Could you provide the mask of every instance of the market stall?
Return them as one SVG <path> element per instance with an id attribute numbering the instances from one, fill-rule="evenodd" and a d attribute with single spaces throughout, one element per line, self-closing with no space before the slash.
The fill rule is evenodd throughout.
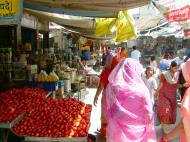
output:
<path id="1" fill-rule="evenodd" d="M 0 107 L 0 129 L 2 127 L 7 138 L 10 131 L 19 137 L 24 138 L 24 141 L 66 141 L 64 142 L 71 141 L 78 141 L 85 142 L 87 141 L 88 131 L 90 124 L 90 120 L 91 106 L 75 99 L 55 99 L 49 98 L 49 93 L 40 89 L 20 88 L 22 89 L 12 89 L 2 93 L 0 93 L 1 100 Z"/>
<path id="2" fill-rule="evenodd" d="M 15 45 L 13 57 L 10 50 L 2 50 L 4 58 L 1 63 L 6 64 L 5 59 L 9 61 L 11 57 L 11 85 L 7 91 L 0 93 L 0 127 L 4 132 L 3 141 L 9 141 L 9 134 L 13 135 L 21 141 L 35 141 L 39 142 L 44 141 L 80 142 L 88 142 L 88 132 L 90 125 L 90 118 L 92 106 L 82 102 L 88 92 L 85 88 L 90 87 L 96 88 L 99 83 L 99 73 L 102 69 L 100 65 L 101 51 L 96 51 L 101 49 L 98 39 L 110 39 L 117 35 L 114 41 L 119 42 L 128 39 L 136 38 L 136 33 L 131 19 L 127 11 L 119 11 L 128 8 L 146 4 L 150 0 L 143 0 L 137 4 L 137 0 L 129 1 L 113 1 L 110 3 L 105 2 L 106 5 L 102 4 L 102 1 L 94 2 L 94 7 L 87 0 L 85 4 L 79 5 L 76 3 L 72 4 L 68 1 L 69 5 L 51 1 L 46 2 L 32 0 L 24 3 L 24 7 L 29 9 L 24 9 L 23 17 L 18 20 L 16 27 L 11 34 L 17 36 L 16 42 L 10 43 Z M 60 11 L 56 13 L 72 10 L 74 14 L 78 10 L 78 15 L 88 15 L 107 18 L 108 17 L 115 18 L 110 21 L 106 22 L 100 20 L 89 18 L 75 18 L 63 15 L 52 14 L 48 9 L 51 9 L 50 5 L 52 5 L 52 10 Z M 59 32 L 51 30 L 49 34 L 49 22 L 54 22 L 64 27 Z M 112 32 L 111 30 L 114 25 L 118 27 Z M 64 11 L 59 9 L 64 7 Z M 84 13 L 89 11 L 89 15 Z M 113 26 L 108 26 L 111 22 Z M 13 42 L 14 37 L 10 39 Z M 100 33 L 96 32 L 97 28 Z M 107 30 L 101 30 L 105 28 Z"/>

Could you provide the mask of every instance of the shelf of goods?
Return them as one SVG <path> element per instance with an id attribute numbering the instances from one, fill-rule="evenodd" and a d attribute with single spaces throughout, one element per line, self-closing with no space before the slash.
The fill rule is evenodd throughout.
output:
<path id="1" fill-rule="evenodd" d="M 13 62 L 12 67 L 12 69 L 13 73 L 12 71 L 13 75 L 12 73 L 13 79 L 11 80 L 18 81 L 22 81 L 26 79 L 26 72 L 25 65 L 26 67 L 26 62 Z"/>

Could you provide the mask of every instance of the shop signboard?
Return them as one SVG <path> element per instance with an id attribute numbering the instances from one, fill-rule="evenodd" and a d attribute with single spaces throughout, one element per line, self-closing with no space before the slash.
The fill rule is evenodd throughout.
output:
<path id="1" fill-rule="evenodd" d="M 23 0 L 0 0 L 0 25 L 16 24 L 20 21 L 22 14 L 23 4 Z"/>
<path id="2" fill-rule="evenodd" d="M 152 0 L 154 5 L 156 6 L 168 21 L 171 22 L 179 24 L 183 29 L 184 31 L 184 36 L 190 38 L 190 1 L 188 0 Z"/>

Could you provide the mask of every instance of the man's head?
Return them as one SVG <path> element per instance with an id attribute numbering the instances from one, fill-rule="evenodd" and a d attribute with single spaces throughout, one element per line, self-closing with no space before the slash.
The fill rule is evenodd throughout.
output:
<path id="1" fill-rule="evenodd" d="M 180 50 L 177 52 L 179 57 L 179 58 L 183 59 L 184 57 L 184 50 L 180 49 L 182 50 Z"/>
<path id="2" fill-rule="evenodd" d="M 120 57 L 122 58 L 126 58 L 127 54 L 127 51 L 125 47 L 123 47 L 121 48 Z"/>
<path id="3" fill-rule="evenodd" d="M 86 59 L 83 57 L 81 57 L 81 61 L 83 65 L 86 65 Z"/>
<path id="4" fill-rule="evenodd" d="M 134 51 L 135 50 L 138 48 L 135 46 L 132 47 Z"/>
<path id="5" fill-rule="evenodd" d="M 151 61 L 154 61 L 156 59 L 155 56 L 151 56 Z"/>

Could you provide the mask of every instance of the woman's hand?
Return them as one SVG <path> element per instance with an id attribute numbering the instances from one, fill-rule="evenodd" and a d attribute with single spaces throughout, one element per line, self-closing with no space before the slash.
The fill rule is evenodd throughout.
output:
<path id="1" fill-rule="evenodd" d="M 155 98 L 158 98 L 159 94 L 159 90 L 156 90 L 155 94 Z"/>
<path id="2" fill-rule="evenodd" d="M 167 136 L 168 135 L 163 135 L 165 136 L 162 136 L 159 142 L 169 142 Z"/>
<path id="3" fill-rule="evenodd" d="M 183 87 L 189 87 L 188 83 L 183 83 L 185 84 L 182 84 Z"/>
<path id="4" fill-rule="evenodd" d="M 98 97 L 98 95 L 95 95 L 93 103 L 95 107 L 97 105 Z"/>
<path id="5" fill-rule="evenodd" d="M 183 83 L 185 84 L 180 84 L 179 83 L 178 88 L 180 88 L 187 87 L 185 88 L 189 87 L 188 83 Z"/>

